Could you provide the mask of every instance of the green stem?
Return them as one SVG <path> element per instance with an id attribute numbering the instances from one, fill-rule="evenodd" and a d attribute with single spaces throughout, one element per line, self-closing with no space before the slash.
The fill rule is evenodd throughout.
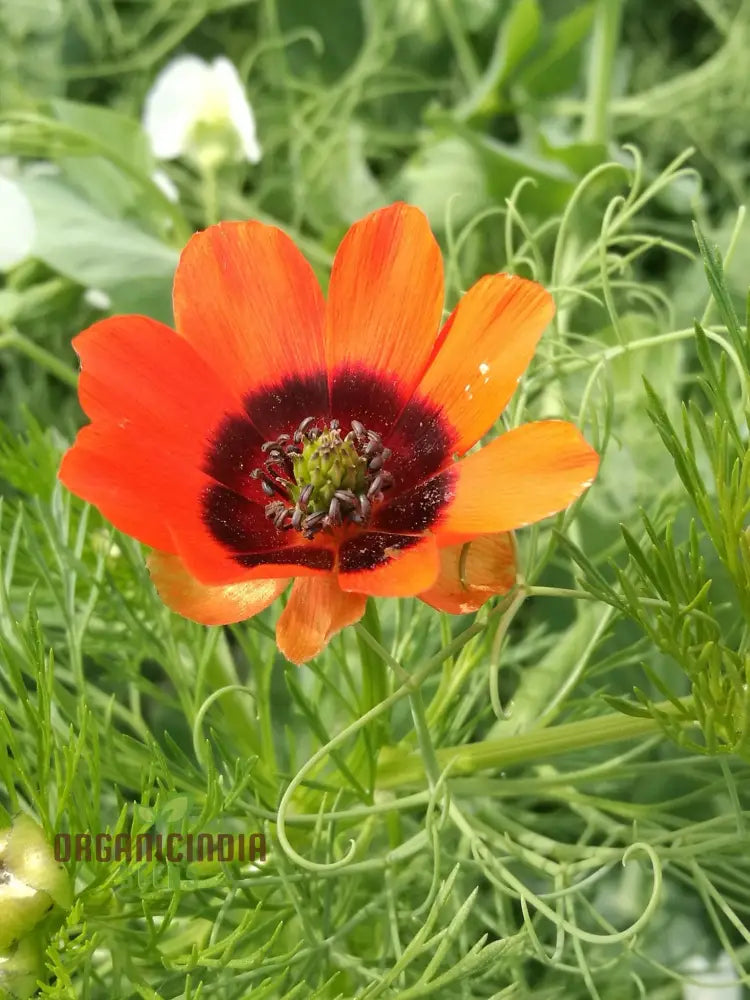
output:
<path id="1" fill-rule="evenodd" d="M 474 89 L 481 80 L 481 70 L 473 50 L 465 34 L 461 20 L 454 5 L 454 0 L 438 0 L 438 7 L 447 33 L 453 46 L 459 68 L 466 82 L 470 88 Z"/>
<path id="2" fill-rule="evenodd" d="M 212 158 L 211 162 L 207 162 L 203 164 L 201 169 L 202 191 L 202 197 L 204 209 L 205 223 L 207 227 L 219 222 L 218 188 L 218 182 L 216 166 Z"/>
<path id="3" fill-rule="evenodd" d="M 78 375 L 72 368 L 63 362 L 50 352 L 29 340 L 18 331 L 11 329 L 10 331 L 0 336 L 0 351 L 4 348 L 12 348 L 25 355 L 51 374 L 72 387 L 76 387 L 78 382 Z"/>
<path id="4" fill-rule="evenodd" d="M 655 717 L 644 718 L 627 716 L 621 713 L 609 714 L 498 740 L 488 740 L 462 746 L 441 748 L 435 752 L 441 771 L 449 767 L 451 776 L 471 774 L 484 769 L 501 769 L 518 764 L 570 752 L 655 734 L 663 731 L 663 724 Z M 393 748 L 381 752 L 376 783 L 378 789 L 389 789 L 426 781 L 425 764 L 420 755 L 415 753 L 404 754 Z M 694 720 L 684 711 L 691 705 L 690 698 L 682 699 L 680 710 L 670 701 L 662 702 L 653 708 L 664 716 L 682 719 L 686 725 Z"/>
<path id="5" fill-rule="evenodd" d="M 619 38 L 622 8 L 622 0 L 598 0 L 595 16 L 590 60 L 588 70 L 587 99 L 581 137 L 584 142 L 602 143 L 607 141 L 609 128 L 609 106 L 613 65 Z"/>
<path id="6" fill-rule="evenodd" d="M 439 783 L 441 768 L 430 736 L 421 689 L 418 688 L 410 692 L 409 697 L 410 705 L 420 750 L 419 756 L 425 771 L 430 789 L 434 790 Z"/>
<path id="7" fill-rule="evenodd" d="M 376 603 L 372 597 L 367 602 L 365 613 L 361 622 L 356 625 L 362 671 L 362 697 L 360 709 L 362 713 L 368 711 L 386 698 L 389 693 L 388 677 L 385 665 L 389 656 L 382 644 L 382 632 Z M 369 775 L 368 782 L 371 789 L 375 773 L 374 760 L 378 749 L 388 740 L 388 727 L 384 718 L 378 717 L 364 732 L 369 738 L 358 741 L 348 759 L 348 763 L 354 774 L 360 774 L 366 766 Z"/>
<path id="8" fill-rule="evenodd" d="M 546 596 L 563 598 L 567 597 L 587 601 L 602 603 L 602 598 L 594 594 L 574 589 L 543 586 L 534 586 L 524 585 L 523 596 Z M 644 606 L 676 610 L 682 614 L 690 614 L 701 618 L 709 622 L 713 621 L 711 616 L 697 608 L 691 606 L 687 607 L 681 605 L 676 608 L 674 604 L 665 599 L 641 597 L 638 602 Z M 619 605 L 607 603 L 607 606 L 619 610 Z"/>

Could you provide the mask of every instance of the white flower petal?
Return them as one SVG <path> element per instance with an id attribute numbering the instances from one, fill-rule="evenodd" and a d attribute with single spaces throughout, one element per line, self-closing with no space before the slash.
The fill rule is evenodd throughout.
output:
<path id="1" fill-rule="evenodd" d="M 36 236 L 36 225 L 31 204 L 19 185 L 8 179 L 0 176 L 0 216 L 2 223 L 0 230 L 0 270 L 8 270 L 25 259 L 30 255 Z"/>
<path id="2" fill-rule="evenodd" d="M 156 170 L 151 176 L 153 183 L 159 188 L 170 202 L 177 203 L 179 199 L 179 193 L 177 187 L 167 173 L 162 170 Z"/>
<path id="3" fill-rule="evenodd" d="M 60 176 L 61 170 L 57 164 L 47 161 L 34 161 L 25 166 L 24 175 L 31 178 L 36 177 L 43 177 Z"/>
<path id="4" fill-rule="evenodd" d="M 220 85 L 227 102 L 229 118 L 240 138 L 246 159 L 256 164 L 261 158 L 262 153 L 257 139 L 255 119 L 243 85 L 235 66 L 226 57 L 218 57 L 213 61 L 212 68 L 215 78 Z"/>
<path id="5" fill-rule="evenodd" d="M 0 175 L 11 178 L 14 178 L 20 175 L 20 161 L 18 157 L 8 156 L 0 157 Z"/>
<path id="6" fill-rule="evenodd" d="M 83 298 L 86 303 L 93 308 L 104 311 L 111 309 L 111 297 L 104 291 L 97 288 L 89 288 L 85 290 Z"/>
<path id="7" fill-rule="evenodd" d="M 696 956 L 685 965 L 684 971 L 697 982 L 684 985 L 683 1000 L 741 1000 L 742 994 L 742 984 L 735 982 L 737 976 L 730 957 L 723 951 L 715 965 L 711 968 L 703 956 Z"/>
<path id="8" fill-rule="evenodd" d="M 211 70 L 207 63 L 195 56 L 185 55 L 172 60 L 158 75 L 145 100 L 143 119 L 143 127 L 149 139 L 153 153 L 158 159 L 171 159 L 186 153 L 190 135 L 206 93 L 211 86 Z"/>

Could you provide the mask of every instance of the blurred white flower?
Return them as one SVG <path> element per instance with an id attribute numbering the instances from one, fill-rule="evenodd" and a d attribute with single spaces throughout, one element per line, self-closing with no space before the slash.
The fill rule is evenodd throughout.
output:
<path id="1" fill-rule="evenodd" d="M 683 1000 L 742 1000 L 742 985 L 737 980 L 737 975 L 729 955 L 723 952 L 712 967 L 703 956 L 695 956 L 683 967 L 683 971 L 696 982 L 684 985 L 683 992 Z"/>
<path id="2" fill-rule="evenodd" d="M 157 170 L 150 176 L 153 182 L 162 192 L 170 202 L 177 203 L 179 199 L 179 193 L 176 186 L 168 174 L 162 170 Z"/>
<path id="3" fill-rule="evenodd" d="M 183 155 L 192 157 L 205 167 L 228 159 L 244 159 L 256 164 L 261 158 L 261 150 L 257 140 L 255 119 L 236 67 L 226 57 L 218 57 L 210 64 L 197 56 L 187 55 L 175 58 L 159 74 L 145 100 L 143 124 L 155 156 L 160 159 L 172 159 Z"/>
<path id="4" fill-rule="evenodd" d="M 0 216 L 2 223 L 0 230 L 0 271 L 9 270 L 27 258 L 31 253 L 36 237 L 36 225 L 31 204 L 20 186 L 12 180 L 0 174 Z"/>
<path id="5" fill-rule="evenodd" d="M 92 308 L 103 311 L 108 311 L 111 307 L 111 300 L 109 295 L 103 290 L 96 288 L 89 288 L 85 290 L 83 297 L 85 302 Z"/>

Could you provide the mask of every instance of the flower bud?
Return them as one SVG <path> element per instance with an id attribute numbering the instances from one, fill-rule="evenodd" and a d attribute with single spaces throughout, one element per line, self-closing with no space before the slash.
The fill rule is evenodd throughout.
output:
<path id="1" fill-rule="evenodd" d="M 0 925 L 0 952 L 6 952 L 20 939 L 32 931 L 53 907 L 69 908 L 72 901 L 70 883 L 64 867 L 55 860 L 41 827 L 28 816 L 21 814 L 14 821 L 11 827 L 0 831 L 0 911 L 2 918 Z"/>
<path id="2" fill-rule="evenodd" d="M 41 940 L 38 935 L 30 935 L 15 944 L 6 953 L 0 952 L 0 1000 L 26 1000 L 35 993 L 37 981 L 44 976 L 44 960 Z"/>

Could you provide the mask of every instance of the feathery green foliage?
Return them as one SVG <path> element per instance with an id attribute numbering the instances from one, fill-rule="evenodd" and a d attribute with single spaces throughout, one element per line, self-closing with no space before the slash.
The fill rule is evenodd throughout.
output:
<path id="1" fill-rule="evenodd" d="M 750 984 L 750 695 L 750 341 L 746 324 L 750 234 L 741 206 L 750 185 L 746 153 L 748 0 L 507 0 L 336 2 L 0 0 L 0 171 L 16 178 L 35 210 L 38 231 L 33 257 L 0 278 L 0 829 L 20 812 L 35 817 L 47 833 L 262 833 L 269 848 L 264 863 L 85 860 L 66 864 L 75 900 L 62 919 L 0 958 L 0 996 L 27 997 L 32 973 L 50 1000 L 81 998 L 330 1000 L 341 999 L 680 1000 L 690 957 L 729 953 L 737 978 Z M 448 307 L 482 273 L 505 270 L 535 277 L 554 292 L 558 312 L 498 429 L 553 415 L 572 419 L 603 456 L 595 486 L 568 511 L 518 533 L 520 580 L 514 591 L 467 617 L 450 618 L 412 600 L 370 602 L 365 618 L 302 670 L 281 659 L 272 634 L 280 604 L 237 626 L 204 629 L 167 611 L 150 585 L 142 548 L 61 487 L 55 470 L 81 422 L 71 337 L 103 314 L 86 290 L 106 292 L 113 312 L 140 312 L 170 321 L 170 286 L 177 255 L 191 232 L 220 218 L 261 218 L 289 231 L 325 282 L 338 241 L 351 220 L 398 197 L 423 206 L 444 248 Z M 184 52 L 227 55 L 238 66 L 257 116 L 262 162 L 203 169 L 185 159 L 157 165 L 139 124 L 144 96 L 161 66 Z M 173 203 L 153 178 L 165 169 L 180 195 Z"/>

